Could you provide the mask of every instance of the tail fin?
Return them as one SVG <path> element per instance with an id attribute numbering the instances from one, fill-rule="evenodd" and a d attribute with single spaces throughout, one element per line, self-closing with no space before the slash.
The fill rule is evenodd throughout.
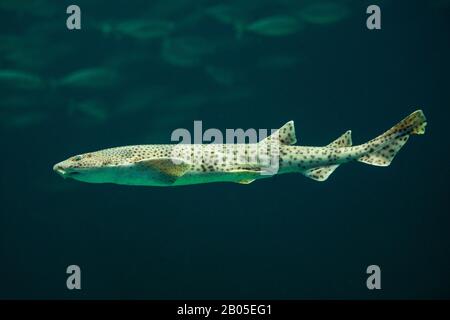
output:
<path id="1" fill-rule="evenodd" d="M 362 146 L 370 152 L 358 159 L 358 161 L 375 166 L 389 166 L 399 150 L 405 145 L 409 138 L 409 136 L 415 134 L 420 135 L 425 133 L 426 118 L 422 110 L 417 110 L 401 121 L 393 127 L 381 135 L 365 144 Z"/>

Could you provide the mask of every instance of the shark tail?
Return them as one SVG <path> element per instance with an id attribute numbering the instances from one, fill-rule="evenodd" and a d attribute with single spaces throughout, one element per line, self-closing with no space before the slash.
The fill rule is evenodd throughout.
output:
<path id="1" fill-rule="evenodd" d="M 425 127 L 427 123 L 426 118 L 422 110 L 417 110 L 405 118 L 386 132 L 372 140 L 360 146 L 369 152 L 357 159 L 357 161 L 371 165 L 378 166 L 389 166 L 396 155 L 406 143 L 411 135 L 420 135 L 425 133 Z"/>

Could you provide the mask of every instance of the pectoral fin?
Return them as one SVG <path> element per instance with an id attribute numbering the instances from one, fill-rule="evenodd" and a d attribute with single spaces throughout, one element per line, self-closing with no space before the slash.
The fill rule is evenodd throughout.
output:
<path id="1" fill-rule="evenodd" d="M 153 178 L 162 181 L 160 182 L 173 183 L 180 177 L 184 175 L 187 170 L 191 167 L 191 164 L 186 161 L 181 159 L 165 158 L 156 158 L 154 159 L 148 159 L 140 161 L 135 164 L 138 167 L 143 170 L 143 173 L 150 174 Z"/>

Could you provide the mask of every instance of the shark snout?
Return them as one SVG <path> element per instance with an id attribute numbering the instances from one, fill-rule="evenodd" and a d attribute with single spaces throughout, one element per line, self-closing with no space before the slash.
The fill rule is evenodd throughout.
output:
<path id="1" fill-rule="evenodd" d="M 53 166 L 53 170 L 57 173 L 64 178 L 73 178 L 77 175 L 81 173 L 79 169 L 74 167 L 70 162 L 66 160 L 56 164 Z"/>
<path id="2" fill-rule="evenodd" d="M 54 171 L 60 175 L 64 178 L 67 176 L 67 172 L 66 168 L 60 163 L 58 163 L 53 166 L 53 171 Z"/>

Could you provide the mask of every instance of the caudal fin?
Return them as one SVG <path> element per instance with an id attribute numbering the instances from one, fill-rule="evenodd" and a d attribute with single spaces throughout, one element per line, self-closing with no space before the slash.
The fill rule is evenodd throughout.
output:
<path id="1" fill-rule="evenodd" d="M 376 166 L 389 166 L 392 161 L 400 149 L 405 145 L 409 138 L 409 136 L 415 134 L 420 135 L 425 133 L 426 118 L 422 110 L 417 110 L 401 121 L 393 127 L 381 135 L 362 146 L 370 152 L 356 160 L 360 162 Z"/>

